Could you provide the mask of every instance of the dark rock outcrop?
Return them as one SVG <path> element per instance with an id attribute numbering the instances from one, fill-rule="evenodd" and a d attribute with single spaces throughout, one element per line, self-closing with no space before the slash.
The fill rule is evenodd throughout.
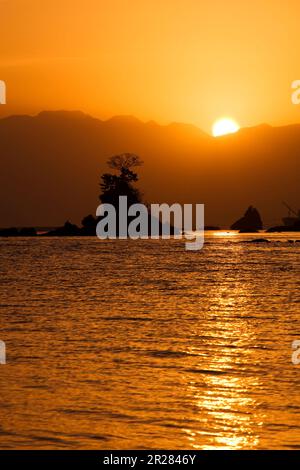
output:
<path id="1" fill-rule="evenodd" d="M 68 237 L 69 236 L 76 236 L 80 235 L 80 230 L 76 225 L 72 224 L 69 221 L 65 222 L 64 227 L 60 227 L 44 234 L 41 236 L 58 236 L 56 237 L 64 236 Z"/>
<path id="2" fill-rule="evenodd" d="M 270 240 L 262 238 L 257 238 L 259 239 L 254 239 L 249 241 L 248 243 L 270 243 Z"/>
<path id="3" fill-rule="evenodd" d="M 255 229 L 251 229 L 243 228 L 245 229 L 241 229 L 240 228 L 239 233 L 257 233 L 260 231 Z"/>
<path id="4" fill-rule="evenodd" d="M 229 227 L 233 230 L 239 230 L 243 232 L 243 233 L 252 232 L 252 233 L 262 229 L 263 225 L 262 220 L 259 213 L 257 209 L 252 206 L 249 206 L 245 213 L 243 217 L 239 219 L 233 224 Z"/>
<path id="5" fill-rule="evenodd" d="M 35 228 L 31 227 L 18 229 L 14 227 L 12 228 L 8 228 L 0 230 L 0 237 L 32 237 L 37 236 L 37 232 L 36 232 Z"/>
<path id="6" fill-rule="evenodd" d="M 278 226 L 272 227 L 267 230 L 268 233 L 281 232 L 300 232 L 300 221 L 296 221 L 294 225 L 290 226 Z"/>
<path id="7" fill-rule="evenodd" d="M 58 237 L 71 236 L 96 236 L 96 228 L 98 221 L 99 223 L 100 218 L 96 218 L 91 215 L 87 215 L 82 221 L 82 227 L 79 228 L 78 226 L 74 225 L 67 221 L 64 226 L 43 234 L 42 236 L 54 236 Z M 158 224 L 159 235 L 170 233 L 171 236 L 181 232 L 175 227 L 171 225 L 159 221 Z M 149 212 L 148 219 L 148 230 L 141 233 L 141 236 L 146 237 L 151 235 L 151 227 L 152 217 Z M 117 219 L 117 238 L 119 237 L 118 216 Z M 135 218 L 133 217 L 128 217 L 128 225 Z"/>
<path id="8" fill-rule="evenodd" d="M 82 228 L 80 230 L 80 235 L 83 236 L 95 236 L 96 234 L 96 228 L 98 221 L 98 219 L 93 216 L 91 214 L 85 217 L 84 217 L 81 223 L 82 224 Z"/>
<path id="9" fill-rule="evenodd" d="M 91 215 L 87 215 L 82 221 L 82 227 L 78 227 L 78 226 L 69 222 L 70 221 L 65 222 L 64 226 L 56 228 L 45 233 L 40 234 L 41 237 L 61 237 L 84 236 L 96 236 L 96 226 L 100 219 L 101 218 L 96 218 Z M 0 230 L 0 237 L 32 237 L 38 235 L 35 228 L 24 228 L 20 229 L 14 228 L 8 228 Z M 174 226 L 159 221 L 158 226 L 159 236 L 170 233 L 171 236 L 181 232 Z M 149 212 L 148 219 L 148 230 L 144 231 L 141 236 L 146 237 L 151 235 L 151 226 L 152 218 Z M 128 225 L 135 218 L 131 217 L 128 217 Z M 117 224 L 117 238 L 119 237 L 118 222 Z"/>
<path id="10" fill-rule="evenodd" d="M 11 228 L 7 228 L 0 230 L 0 237 L 12 237 L 19 236 L 19 233 L 17 228 L 13 227 Z"/>
<path id="11" fill-rule="evenodd" d="M 35 228 L 31 227 L 24 227 L 26 228 L 21 228 L 19 232 L 19 236 L 24 237 L 33 237 L 37 236 L 37 233 Z"/>

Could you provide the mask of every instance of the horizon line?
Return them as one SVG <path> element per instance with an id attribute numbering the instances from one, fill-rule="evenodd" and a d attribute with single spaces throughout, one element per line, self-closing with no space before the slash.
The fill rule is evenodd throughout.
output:
<path id="1" fill-rule="evenodd" d="M 60 114 L 79 115 L 85 118 L 89 118 L 103 123 L 107 123 L 110 121 L 125 119 L 134 121 L 139 124 L 148 125 L 155 125 L 155 126 L 167 128 L 175 125 L 193 128 L 208 137 L 212 137 L 215 139 L 223 138 L 237 134 L 244 130 L 249 130 L 261 128 L 280 129 L 280 128 L 295 127 L 300 126 L 300 122 L 280 125 L 272 125 L 268 123 L 262 122 L 256 125 L 240 127 L 240 128 L 237 132 L 215 137 L 195 124 L 181 121 L 171 121 L 167 124 L 163 124 L 151 119 L 145 121 L 131 114 L 116 114 L 106 119 L 102 119 L 94 116 L 79 109 L 60 109 L 50 110 L 46 109 L 33 113 L 22 113 L 18 114 L 14 113 L 0 117 L 0 121 L 21 117 L 26 117 L 34 119 L 46 114 Z"/>

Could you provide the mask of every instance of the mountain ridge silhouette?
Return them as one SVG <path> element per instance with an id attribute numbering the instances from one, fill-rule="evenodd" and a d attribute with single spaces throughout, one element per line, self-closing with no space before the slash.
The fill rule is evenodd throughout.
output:
<path id="1" fill-rule="evenodd" d="M 101 120 L 79 111 L 43 111 L 36 116 L 17 115 L 0 118 L 0 226 L 59 225 L 68 219 L 78 223 L 85 214 L 94 212 L 98 204 L 99 181 L 107 160 L 113 154 L 128 152 L 137 153 L 145 162 L 140 171 L 139 187 L 144 193 L 144 199 L 149 202 L 206 203 L 206 224 L 228 226 L 239 217 L 244 208 L 252 204 L 261 211 L 265 225 L 276 225 L 285 211 L 281 205 L 281 200 L 287 200 L 297 209 L 299 205 L 300 135 L 300 124 L 274 127 L 266 124 L 241 129 L 237 133 L 215 138 L 207 134 L 194 125 L 182 123 L 159 124 L 153 121 L 143 122 L 133 116 L 115 116 L 107 120 Z"/>

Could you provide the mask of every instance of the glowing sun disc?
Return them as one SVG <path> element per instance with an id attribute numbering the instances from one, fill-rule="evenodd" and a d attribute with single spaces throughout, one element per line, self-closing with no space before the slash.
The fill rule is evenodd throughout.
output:
<path id="1" fill-rule="evenodd" d="M 237 122 L 230 118 L 223 118 L 218 120 L 213 124 L 212 133 L 214 137 L 216 137 L 220 136 L 237 132 L 240 128 L 240 127 L 237 123 Z"/>

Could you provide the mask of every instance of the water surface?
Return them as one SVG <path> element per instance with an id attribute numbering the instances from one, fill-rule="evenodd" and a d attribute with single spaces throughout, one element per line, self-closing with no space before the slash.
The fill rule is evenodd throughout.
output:
<path id="1" fill-rule="evenodd" d="M 300 243 L 290 243 L 300 238 L 299 234 L 268 235 L 269 243 L 246 243 L 256 235 L 216 234 L 209 233 L 203 251 L 187 253 L 181 240 L 101 241 L 94 239 L 0 239 L 0 337 L 7 345 L 7 365 L 0 365 L 0 447 L 24 449 L 199 449 L 222 448 L 229 449 L 300 448 L 300 367 L 291 363 L 291 342 L 300 338 L 300 261 Z"/>

